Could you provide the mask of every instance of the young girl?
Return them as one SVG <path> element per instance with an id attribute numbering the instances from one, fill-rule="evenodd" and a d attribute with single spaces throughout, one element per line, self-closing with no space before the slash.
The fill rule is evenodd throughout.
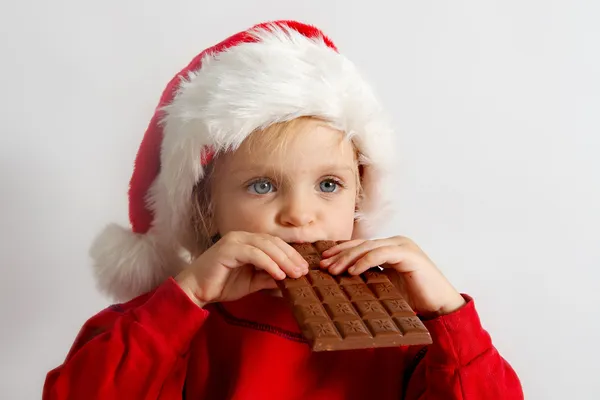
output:
<path id="1" fill-rule="evenodd" d="M 90 319 L 83 327 L 64 363 L 46 376 L 44 399 L 417 399 L 523 399 L 517 375 L 495 349 L 481 325 L 472 298 L 458 293 L 421 249 L 405 236 L 366 241 L 385 214 L 386 192 L 393 159 L 391 132 L 371 91 L 350 62 L 339 54 L 333 43 L 316 28 L 289 20 L 254 26 L 201 53 L 168 84 L 144 138 L 137 157 L 129 195 L 132 231 L 109 225 L 94 244 L 92 251 L 99 288 L 124 303 L 112 306 Z M 276 280 L 307 275 L 308 265 L 289 243 L 318 240 L 349 240 L 325 252 L 321 267 L 333 273 L 359 274 L 379 264 L 399 273 L 397 284 L 432 335 L 433 345 L 311 353 L 286 301 L 278 294 Z"/>

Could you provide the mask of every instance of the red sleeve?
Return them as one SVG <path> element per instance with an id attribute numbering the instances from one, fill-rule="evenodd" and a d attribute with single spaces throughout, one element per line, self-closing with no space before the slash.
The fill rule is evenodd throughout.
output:
<path id="1" fill-rule="evenodd" d="M 43 390 L 43 400 L 74 399 L 155 399 L 159 397 L 181 398 L 187 364 L 187 351 L 194 336 L 208 316 L 208 312 L 196 306 L 173 280 L 169 279 L 153 292 L 139 297 L 123 305 L 110 307 L 88 320 L 81 330 L 64 363 L 48 373 Z"/>
<path id="2" fill-rule="evenodd" d="M 492 344 L 490 336 L 483 328 L 471 297 L 463 295 L 467 304 L 454 313 L 424 322 L 432 336 L 433 344 L 419 353 L 424 356 L 415 369 L 409 381 L 405 399 L 410 400 L 458 399 L 465 400 L 472 399 L 501 400 L 522 400 L 524 396 L 520 382 L 514 370 L 501 356 Z"/>

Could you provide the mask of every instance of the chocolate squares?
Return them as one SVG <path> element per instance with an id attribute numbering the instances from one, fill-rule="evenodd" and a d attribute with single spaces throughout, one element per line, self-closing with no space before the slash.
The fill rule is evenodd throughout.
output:
<path id="1" fill-rule="evenodd" d="M 309 274 L 298 279 L 288 278 L 277 282 L 284 296 L 292 306 L 294 315 L 302 331 L 313 351 L 330 351 L 406 345 L 422 345 L 432 343 L 430 334 L 417 316 L 385 274 L 375 270 L 370 270 L 358 276 L 352 276 L 346 273 L 334 276 L 318 268 L 322 252 L 335 245 L 334 241 L 320 241 L 315 243 L 291 244 L 309 263 Z"/>

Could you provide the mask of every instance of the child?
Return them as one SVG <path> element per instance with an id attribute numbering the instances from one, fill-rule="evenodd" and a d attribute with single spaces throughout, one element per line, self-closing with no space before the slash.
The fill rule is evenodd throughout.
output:
<path id="1" fill-rule="evenodd" d="M 100 288 L 122 302 L 99 313 L 84 325 L 63 365 L 48 373 L 43 393 L 44 399 L 401 399 L 522 399 L 523 395 L 518 378 L 507 362 L 501 357 L 482 328 L 472 298 L 458 293 L 419 247 L 407 237 L 365 240 L 385 215 L 386 185 L 393 159 L 391 132 L 369 87 L 349 61 L 339 54 L 331 41 L 315 28 L 289 20 L 254 26 L 201 53 L 169 83 L 144 138 L 137 157 L 129 195 L 132 232 L 110 225 L 94 244 L 92 254 Z M 288 243 L 322 240 L 350 240 L 325 252 L 321 267 L 335 274 L 347 271 L 355 275 L 382 264 L 402 278 L 397 284 L 431 332 L 433 345 L 313 353 L 307 346 L 285 300 L 277 292 L 276 280 L 308 274 L 307 263 Z"/>

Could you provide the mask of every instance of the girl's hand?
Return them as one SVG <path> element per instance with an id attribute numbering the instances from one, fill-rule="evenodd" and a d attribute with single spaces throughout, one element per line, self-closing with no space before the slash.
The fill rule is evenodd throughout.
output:
<path id="1" fill-rule="evenodd" d="M 465 303 L 464 299 L 443 275 L 435 265 L 419 247 L 410 239 L 400 236 L 390 238 L 374 240 L 353 240 L 339 244 L 324 252 L 321 267 L 336 275 L 347 270 L 352 275 L 358 275 L 375 266 L 382 266 L 389 277 L 398 288 L 414 310 L 423 316 L 429 318 L 450 313 L 462 307 Z"/>
<path id="2" fill-rule="evenodd" d="M 232 232 L 225 235 L 216 243 L 202 254 L 187 268 L 175 277 L 176 281 L 192 300 L 201 307 L 209 303 L 235 300 L 262 289 L 272 289 L 277 288 L 275 280 L 281 280 L 288 276 L 294 278 L 298 278 L 308 273 L 308 264 L 296 250 L 279 238 L 270 235 L 241 232 Z"/>

